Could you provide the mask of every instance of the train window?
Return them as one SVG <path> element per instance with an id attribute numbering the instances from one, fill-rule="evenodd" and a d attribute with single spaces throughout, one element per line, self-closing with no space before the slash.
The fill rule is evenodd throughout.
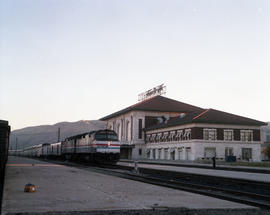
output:
<path id="1" fill-rule="evenodd" d="M 101 140 L 108 141 L 118 141 L 118 138 L 116 134 L 114 133 L 98 132 L 100 133 L 96 133 L 95 135 L 95 139 L 98 140 L 103 141 Z"/>
<path id="2" fill-rule="evenodd" d="M 118 141 L 118 139 L 117 135 L 113 134 L 108 134 L 107 136 L 108 140 L 113 140 Z"/>

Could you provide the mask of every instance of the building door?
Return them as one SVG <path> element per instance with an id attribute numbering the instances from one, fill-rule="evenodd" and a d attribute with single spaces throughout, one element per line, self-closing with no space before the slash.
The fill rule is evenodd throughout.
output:
<path id="1" fill-rule="evenodd" d="M 162 158 L 161 153 L 161 149 L 158 149 L 158 159 L 161 159 Z"/>
<path id="2" fill-rule="evenodd" d="M 150 159 L 150 152 L 149 148 L 146 152 L 146 155 L 147 159 Z"/>
<path id="3" fill-rule="evenodd" d="M 175 160 L 175 150 L 174 150 L 170 152 L 170 154 L 171 160 Z"/>
<path id="4" fill-rule="evenodd" d="M 184 160 L 185 159 L 185 155 L 184 152 L 185 154 L 184 148 L 180 147 L 182 148 L 179 148 L 179 160 Z"/>
<path id="5" fill-rule="evenodd" d="M 216 148 L 214 147 L 207 147 L 205 148 L 204 157 L 207 158 L 211 158 L 215 156 L 216 156 Z"/>
<path id="6" fill-rule="evenodd" d="M 164 152 L 164 159 L 167 160 L 168 160 L 169 155 L 168 157 L 168 155 L 169 151 L 167 147 Z"/>
<path id="7" fill-rule="evenodd" d="M 182 148 L 178 148 L 177 150 L 178 156 L 178 160 L 181 160 L 183 157 L 182 153 L 183 149 Z"/>
<path id="8" fill-rule="evenodd" d="M 242 148 L 242 158 L 243 160 L 247 160 L 248 161 L 252 159 L 252 148 Z"/>
<path id="9" fill-rule="evenodd" d="M 188 147 L 186 149 L 186 160 L 191 160 L 191 149 L 192 148 Z"/>
<path id="10" fill-rule="evenodd" d="M 124 148 L 120 148 L 120 158 L 123 159 L 131 159 L 132 151 L 132 149 L 130 148 L 126 148 L 122 147 Z"/>

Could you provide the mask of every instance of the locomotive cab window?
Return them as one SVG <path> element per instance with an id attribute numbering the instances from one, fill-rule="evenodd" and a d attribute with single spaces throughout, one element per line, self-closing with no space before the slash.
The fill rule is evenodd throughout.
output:
<path id="1" fill-rule="evenodd" d="M 96 141 L 97 140 L 103 141 L 101 140 L 108 141 L 118 141 L 118 138 L 116 133 L 112 131 L 101 131 L 99 132 L 100 131 L 96 132 L 95 137 Z"/>

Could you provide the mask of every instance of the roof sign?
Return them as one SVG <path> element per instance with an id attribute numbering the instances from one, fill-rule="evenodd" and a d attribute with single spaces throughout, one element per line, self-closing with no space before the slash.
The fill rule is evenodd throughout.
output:
<path id="1" fill-rule="evenodd" d="M 142 93 L 138 95 L 138 101 L 143 101 L 147 99 L 151 98 L 158 95 L 162 95 L 166 93 L 166 86 L 163 85 L 165 84 L 160 84 L 162 85 L 158 85 L 158 86 L 146 91 L 147 92 Z"/>

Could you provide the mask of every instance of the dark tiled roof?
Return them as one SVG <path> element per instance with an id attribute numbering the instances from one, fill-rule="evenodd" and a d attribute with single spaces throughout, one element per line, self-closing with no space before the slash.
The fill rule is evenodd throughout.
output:
<path id="1" fill-rule="evenodd" d="M 146 111 L 165 112 L 177 112 L 181 113 L 184 112 L 188 113 L 193 112 L 198 112 L 203 110 L 204 109 L 195 106 L 184 103 L 171 99 L 161 96 L 156 96 L 154 97 L 149 99 L 128 107 L 119 111 L 104 117 L 99 120 L 107 120 L 120 115 L 128 112 L 137 110 L 142 111 Z"/>
<path id="2" fill-rule="evenodd" d="M 213 109 L 208 109 L 208 111 L 203 114 L 195 119 L 194 118 L 194 122 L 198 123 L 202 122 L 203 123 L 218 123 L 227 124 L 242 125 L 259 126 L 266 125 L 266 123 L 264 122 L 248 118 L 242 116 L 236 115 L 229 113 Z"/>
<path id="3" fill-rule="evenodd" d="M 216 110 L 212 109 L 205 109 L 204 111 L 198 112 L 187 113 L 184 117 L 180 118 L 181 117 L 175 117 L 170 119 L 165 123 L 158 124 L 145 129 L 147 130 L 151 130 L 169 127 L 175 126 L 192 123 L 202 123 L 219 124 L 238 125 L 259 126 L 266 125 L 266 123 L 248 118 Z"/>

